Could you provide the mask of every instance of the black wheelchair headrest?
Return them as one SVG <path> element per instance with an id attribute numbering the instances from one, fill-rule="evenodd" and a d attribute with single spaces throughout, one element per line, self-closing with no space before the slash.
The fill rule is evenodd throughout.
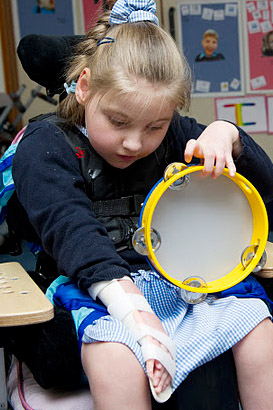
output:
<path id="1" fill-rule="evenodd" d="M 82 36 L 48 36 L 36 34 L 30 34 L 21 39 L 17 49 L 17 53 L 23 68 L 31 80 L 36 82 L 46 88 L 48 95 L 53 96 L 53 95 L 62 93 L 64 89 L 63 85 L 65 81 L 64 73 L 70 58 L 73 53 L 73 47 L 85 38 Z"/>

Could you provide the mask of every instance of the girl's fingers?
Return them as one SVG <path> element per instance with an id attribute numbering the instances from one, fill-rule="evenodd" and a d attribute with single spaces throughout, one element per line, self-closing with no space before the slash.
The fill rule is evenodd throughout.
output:
<path id="1" fill-rule="evenodd" d="M 216 178 L 222 174 L 224 169 L 226 165 L 226 161 L 225 156 L 220 156 L 222 157 L 217 157 L 215 164 L 215 168 L 213 169 L 212 176 L 214 178 Z"/>
<path id="2" fill-rule="evenodd" d="M 197 140 L 192 139 L 187 142 L 186 147 L 184 153 L 184 158 L 187 163 L 189 163 L 191 161 L 195 151 L 197 143 Z"/>
<path id="3" fill-rule="evenodd" d="M 212 174 L 215 163 L 215 155 L 211 154 L 208 154 L 204 156 L 204 162 L 203 166 L 204 166 L 203 170 L 203 174 L 206 175 Z"/>
<path id="4" fill-rule="evenodd" d="M 236 172 L 236 167 L 234 163 L 233 159 L 231 155 L 229 155 L 226 161 L 226 165 L 229 170 L 229 175 L 232 177 L 234 177 Z"/>
<path id="5" fill-rule="evenodd" d="M 164 368 L 161 363 L 154 359 L 149 359 L 148 361 L 147 359 L 146 366 L 147 374 L 153 385 L 155 387 L 159 384 L 163 373 L 165 369 Z"/>
<path id="6" fill-rule="evenodd" d="M 163 391 L 169 384 L 171 382 L 171 378 L 168 372 L 165 369 L 165 372 L 163 373 L 161 378 L 160 381 L 155 389 L 156 389 L 157 393 L 159 393 Z"/>
<path id="7" fill-rule="evenodd" d="M 222 174 L 225 167 L 229 168 L 229 176 L 234 177 L 236 172 L 236 168 L 231 154 L 227 148 L 227 147 L 220 146 L 209 149 L 201 144 L 198 140 L 189 140 L 187 144 L 185 149 L 184 156 L 186 162 L 190 162 L 194 156 L 201 159 L 200 164 L 204 166 L 203 173 L 205 176 L 211 174 L 213 178 L 216 178 Z"/>
<path id="8" fill-rule="evenodd" d="M 163 391 L 169 384 L 171 381 L 171 377 L 168 372 L 161 363 L 157 360 L 149 359 L 146 363 L 146 368 L 148 376 L 152 383 L 154 387 L 156 392 L 159 393 Z"/>
<path id="9" fill-rule="evenodd" d="M 153 359 L 149 359 L 148 361 L 147 359 L 146 366 L 147 374 L 150 379 L 153 380 L 154 374 L 154 370 L 155 360 Z"/>

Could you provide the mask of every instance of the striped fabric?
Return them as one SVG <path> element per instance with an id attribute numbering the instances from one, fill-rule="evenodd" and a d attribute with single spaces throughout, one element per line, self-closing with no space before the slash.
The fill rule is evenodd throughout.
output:
<path id="1" fill-rule="evenodd" d="M 8 148 L 0 159 L 0 226 L 5 219 L 6 215 L 6 211 L 7 203 L 14 191 L 14 183 L 12 175 L 12 161 L 19 143 L 25 131 L 26 126 L 20 130 L 16 135 L 13 140 L 9 148 Z"/>
<path id="2" fill-rule="evenodd" d="M 176 373 L 173 383 L 173 391 L 179 386 L 191 371 L 221 354 L 233 346 L 245 336 L 264 319 L 271 316 L 265 303 L 255 298 L 237 298 L 233 296 L 218 299 L 214 295 L 208 296 L 206 300 L 196 305 L 189 305 L 181 297 L 181 292 L 179 288 L 164 280 L 155 272 L 142 270 L 132 274 L 135 283 L 142 292 L 161 321 L 168 334 L 173 340 L 177 348 L 176 361 Z M 88 309 L 79 304 L 78 308 L 74 305 L 73 315 L 80 339 L 79 342 L 91 343 L 99 341 L 119 342 L 128 346 L 133 352 L 145 371 L 145 366 L 142 356 L 140 347 L 122 323 L 114 319 L 99 307 L 101 311 L 97 311 L 97 318 L 94 317 L 95 304 L 92 300 L 93 304 L 89 311 L 90 315 L 88 317 Z M 54 293 L 58 293 L 57 303 L 67 307 L 70 303 L 65 302 L 68 279 L 63 277 L 58 279 L 57 286 L 53 284 L 48 293 L 50 298 L 54 303 Z M 82 316 L 83 322 L 79 320 Z"/>
<path id="3" fill-rule="evenodd" d="M 111 25 L 136 22 L 143 21 L 150 21 L 158 25 L 158 19 L 155 14 L 156 12 L 156 3 L 152 0 L 117 0 L 111 12 L 109 21 Z"/>
<path id="4" fill-rule="evenodd" d="M 12 175 L 12 161 L 18 145 L 18 143 L 10 146 L 5 152 L 0 160 L 0 225 L 4 221 L 6 214 L 6 208 L 8 201 L 12 195 L 14 191 L 14 183 Z"/>

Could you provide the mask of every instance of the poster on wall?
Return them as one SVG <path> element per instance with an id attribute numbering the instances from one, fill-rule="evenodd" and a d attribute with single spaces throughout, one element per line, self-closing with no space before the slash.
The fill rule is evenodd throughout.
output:
<path id="1" fill-rule="evenodd" d="M 93 27 L 96 22 L 97 19 L 103 8 L 103 0 L 82 0 L 83 15 L 84 25 L 84 31 L 86 32 L 92 27 Z"/>
<path id="2" fill-rule="evenodd" d="M 247 64 L 246 63 L 247 73 L 247 91 L 251 93 L 264 92 L 273 91 L 273 1 L 265 0 L 248 1 L 244 0 L 244 11 L 245 21 L 244 28 L 246 48 Z"/>
<path id="3" fill-rule="evenodd" d="M 71 35 L 76 34 L 73 9 L 75 5 L 73 0 L 18 0 L 13 2 L 14 11 L 18 20 L 19 30 L 19 39 L 29 34 L 56 35 Z"/>
<path id="4" fill-rule="evenodd" d="M 228 120 L 236 124 L 249 133 L 266 133 L 268 129 L 267 122 L 267 108 L 266 97 L 263 95 L 258 95 L 254 96 L 250 95 L 250 96 L 243 97 L 215 98 L 215 109 L 216 119 Z"/>
<path id="5" fill-rule="evenodd" d="M 180 36 L 181 47 L 190 65 L 193 75 L 193 87 L 192 91 L 194 96 L 209 96 L 227 94 L 238 95 L 242 95 L 244 91 L 243 77 L 242 72 L 240 14 L 240 10 L 238 1 L 207 0 L 207 1 L 192 2 L 179 4 Z"/>

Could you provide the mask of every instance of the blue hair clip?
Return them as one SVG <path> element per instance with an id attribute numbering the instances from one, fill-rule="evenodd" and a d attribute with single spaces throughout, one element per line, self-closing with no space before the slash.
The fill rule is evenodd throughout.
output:
<path id="1" fill-rule="evenodd" d="M 64 87 L 67 93 L 67 94 L 74 93 L 75 93 L 75 91 L 77 83 L 74 81 L 72 81 L 70 85 L 70 86 L 66 83 L 64 83 Z"/>
<path id="2" fill-rule="evenodd" d="M 97 42 L 97 46 L 101 45 L 102 44 L 112 43 L 115 42 L 115 39 L 114 39 L 110 37 L 105 37 L 103 38 Z"/>

